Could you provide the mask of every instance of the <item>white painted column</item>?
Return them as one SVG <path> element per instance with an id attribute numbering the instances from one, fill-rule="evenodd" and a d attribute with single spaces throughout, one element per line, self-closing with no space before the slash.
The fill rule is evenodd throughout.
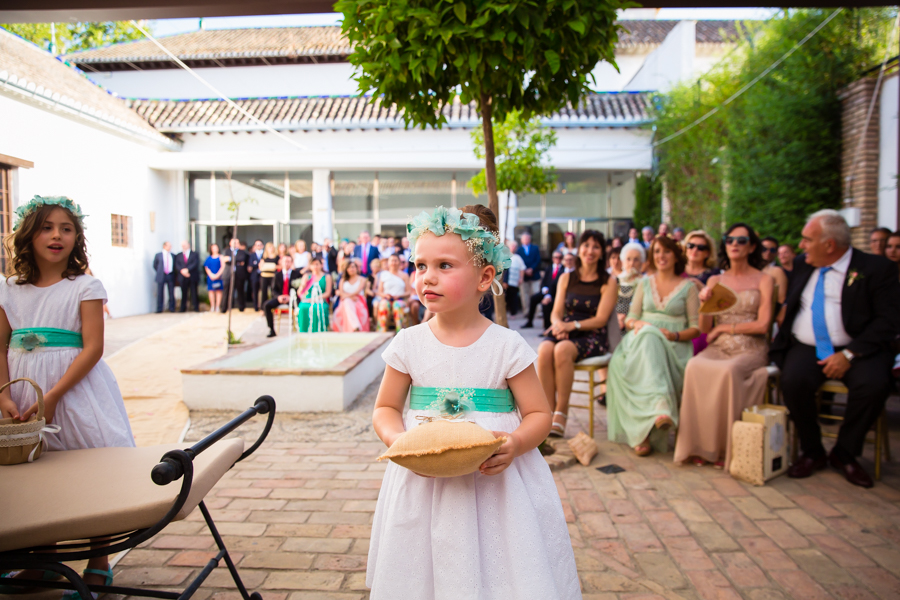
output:
<path id="1" fill-rule="evenodd" d="M 331 188 L 331 171 L 323 169 L 317 169 L 312 171 L 312 208 L 313 230 L 313 240 L 321 244 L 325 238 L 332 238 L 334 230 L 332 217 L 333 211 L 333 206 Z"/>
<path id="2" fill-rule="evenodd" d="M 501 235 L 505 235 L 505 239 L 510 240 L 515 238 L 515 229 L 517 225 L 517 195 L 506 190 L 498 192 L 498 201 L 499 213 L 498 218 Z"/>

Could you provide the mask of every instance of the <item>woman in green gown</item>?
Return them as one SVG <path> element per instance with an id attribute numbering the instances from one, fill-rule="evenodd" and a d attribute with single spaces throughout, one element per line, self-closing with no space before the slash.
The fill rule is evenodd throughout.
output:
<path id="1" fill-rule="evenodd" d="M 676 425 L 686 363 L 693 355 L 692 340 L 699 335 L 698 320 L 699 303 L 697 287 L 689 280 L 681 277 L 686 261 L 680 245 L 670 237 L 658 236 L 653 241 L 649 250 L 648 268 L 652 273 L 636 285 L 626 323 L 627 332 L 614 354 L 609 367 L 607 399 L 608 440 L 629 444 L 639 456 L 646 456 L 654 450 L 666 452 L 668 440 L 667 430 Z"/>
<path id="2" fill-rule="evenodd" d="M 300 332 L 316 332 L 329 331 L 329 312 L 330 308 L 329 299 L 332 294 L 333 285 L 331 275 L 324 272 L 321 258 L 316 257 L 310 260 L 308 265 L 310 272 L 301 279 L 298 295 L 300 302 L 298 306 L 298 328 Z"/>

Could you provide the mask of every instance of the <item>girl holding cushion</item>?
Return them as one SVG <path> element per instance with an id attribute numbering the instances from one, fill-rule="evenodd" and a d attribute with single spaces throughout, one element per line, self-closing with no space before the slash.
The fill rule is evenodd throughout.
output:
<path id="1" fill-rule="evenodd" d="M 510 262 L 509 251 L 499 238 L 494 213 L 477 204 L 459 210 L 440 207 L 432 214 L 423 213 L 407 226 L 416 274 L 416 293 L 435 316 L 430 321 L 400 331 L 382 356 L 387 364 L 373 414 L 373 428 L 387 446 L 429 418 L 451 418 L 473 422 L 507 441 L 473 473 L 457 477 L 428 478 L 390 462 L 387 466 L 374 517 L 366 576 L 372 599 L 416 598 L 575 599 L 582 598 L 571 545 L 558 493 L 548 467 L 536 448 L 548 435 L 552 418 L 533 364 L 537 356 L 518 333 L 494 324 L 479 313 L 479 304 L 487 293 L 500 293 L 500 275 Z M 408 393 L 412 399 L 404 420 L 403 411 Z"/>

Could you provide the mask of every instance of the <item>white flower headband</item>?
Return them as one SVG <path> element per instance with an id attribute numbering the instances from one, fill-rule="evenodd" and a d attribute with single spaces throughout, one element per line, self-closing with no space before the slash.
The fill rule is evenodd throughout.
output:
<path id="1" fill-rule="evenodd" d="M 464 213 L 458 209 L 439 206 L 431 215 L 424 211 L 407 224 L 407 229 L 410 248 L 410 261 L 415 261 L 415 245 L 420 236 L 429 231 L 438 236 L 448 233 L 459 234 L 474 257 L 476 267 L 481 267 L 489 264 L 494 266 L 496 272 L 492 287 L 496 295 L 502 294 L 501 273 L 511 266 L 511 254 L 507 246 L 503 244 L 498 234 L 490 231 L 481 225 L 479 216 L 469 213 Z"/>

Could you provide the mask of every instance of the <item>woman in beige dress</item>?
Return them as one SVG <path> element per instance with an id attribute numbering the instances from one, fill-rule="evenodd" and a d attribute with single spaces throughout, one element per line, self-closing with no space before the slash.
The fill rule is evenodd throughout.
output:
<path id="1" fill-rule="evenodd" d="M 766 336 L 772 321 L 774 283 L 772 277 L 762 272 L 764 265 L 759 238 L 752 228 L 740 222 L 728 230 L 720 248 L 720 264 L 724 272 L 710 278 L 699 299 L 704 302 L 718 282 L 734 291 L 737 297 L 736 305 L 715 317 L 700 314 L 700 330 L 708 333 L 709 346 L 688 362 L 685 375 L 674 461 L 680 463 L 689 460 L 700 466 L 709 461 L 722 468 L 730 461 L 730 435 L 733 422 L 740 419 L 745 408 L 762 402 L 767 378 L 766 365 L 768 361 Z"/>

